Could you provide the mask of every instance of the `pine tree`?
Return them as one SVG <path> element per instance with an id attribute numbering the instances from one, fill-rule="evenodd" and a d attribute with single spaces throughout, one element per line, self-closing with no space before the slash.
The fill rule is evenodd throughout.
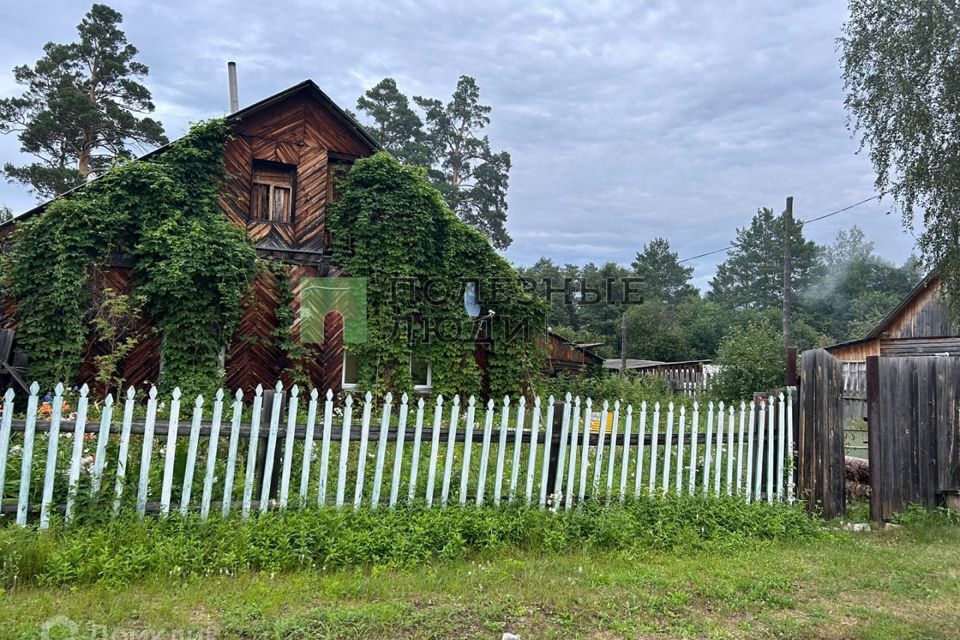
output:
<path id="1" fill-rule="evenodd" d="M 411 108 L 408 98 L 400 91 L 392 78 L 386 78 L 358 99 L 357 108 L 370 119 L 368 125 L 386 149 L 403 162 L 427 167 L 431 183 L 442 193 L 447 204 L 461 219 L 486 235 L 494 247 L 504 250 L 512 241 L 506 230 L 507 200 L 511 159 L 507 151 L 493 152 L 484 130 L 490 123 L 491 107 L 479 104 L 479 89 L 473 77 L 461 76 L 451 100 L 447 103 L 431 98 L 416 96 L 412 100 L 423 111 L 423 118 Z"/>
<path id="2" fill-rule="evenodd" d="M 685 297 L 696 294 L 698 290 L 688 282 L 693 274 L 693 268 L 680 265 L 678 254 L 670 250 L 670 243 L 666 238 L 658 237 L 645 244 L 642 252 L 638 252 L 631 266 L 638 277 L 643 279 L 642 289 L 645 300 L 653 300 L 666 304 L 676 304 Z"/>
<path id="3" fill-rule="evenodd" d="M 761 310 L 781 307 L 783 300 L 783 255 L 784 215 L 775 216 L 770 208 L 761 208 L 753 218 L 749 227 L 738 228 L 734 245 L 726 261 L 720 264 L 711 283 L 710 299 L 735 309 L 754 309 Z M 817 244 L 804 239 L 802 225 L 794 223 L 791 228 L 792 277 L 791 281 L 794 298 L 816 278 L 819 272 L 819 258 Z"/>
<path id="4" fill-rule="evenodd" d="M 136 80 L 148 75 L 148 67 L 135 59 L 138 52 L 120 29 L 121 14 L 103 4 L 94 4 L 78 26 L 79 41 L 68 44 L 46 43 L 43 57 L 32 66 L 18 66 L 13 71 L 16 82 L 27 87 L 22 96 L 0 100 L 0 133 L 16 132 L 23 152 L 40 160 L 20 167 L 7 163 L 2 170 L 8 179 L 26 184 L 40 197 L 51 197 L 83 183 L 89 176 L 105 170 L 114 158 L 131 156 L 130 145 L 160 145 L 168 142 L 158 121 L 137 114 L 153 112 L 150 90 Z"/>

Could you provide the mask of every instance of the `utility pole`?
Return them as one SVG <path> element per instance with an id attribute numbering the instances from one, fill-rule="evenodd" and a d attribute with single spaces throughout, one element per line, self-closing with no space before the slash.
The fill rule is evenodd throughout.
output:
<path id="1" fill-rule="evenodd" d="M 791 236 L 793 221 L 793 197 L 789 195 L 786 199 L 786 209 L 784 213 L 784 264 L 783 287 L 783 333 L 785 350 L 791 347 L 791 273 L 792 269 L 791 254 Z"/>

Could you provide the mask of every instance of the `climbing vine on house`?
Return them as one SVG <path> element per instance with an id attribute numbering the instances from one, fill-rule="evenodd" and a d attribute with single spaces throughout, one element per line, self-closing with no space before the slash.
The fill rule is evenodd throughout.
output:
<path id="1" fill-rule="evenodd" d="M 347 276 L 367 278 L 367 342 L 345 347 L 358 356 L 359 385 L 365 388 L 400 391 L 413 388 L 410 366 L 412 356 L 431 364 L 433 390 L 440 393 L 476 393 L 482 389 L 482 374 L 475 357 L 475 337 L 488 338 L 489 389 L 493 396 L 535 389 L 544 355 L 535 337 L 544 331 L 545 309 L 543 303 L 524 290 L 515 271 L 478 232 L 457 219 L 418 168 L 403 166 L 388 154 L 383 152 L 358 161 L 343 182 L 341 199 L 329 212 L 327 222 L 333 238 L 333 258 Z M 475 282 L 483 315 L 494 314 L 481 323 L 474 320 L 464 311 L 464 287 Z"/>
<path id="2" fill-rule="evenodd" d="M 101 178 L 51 203 L 39 216 L 17 224 L 8 253 L 2 259 L 2 286 L 16 301 L 21 323 L 17 341 L 30 357 L 29 376 L 46 384 L 72 380 L 79 370 L 90 334 L 89 321 L 94 313 L 91 290 L 92 275 L 109 267 L 114 255 L 132 259 L 136 294 L 142 299 L 145 316 L 162 337 L 160 386 L 178 385 L 190 391 L 205 391 L 221 383 L 219 356 L 239 321 L 243 296 L 256 270 L 256 255 L 243 230 L 230 223 L 218 206 L 218 192 L 223 176 L 223 150 L 230 131 L 224 120 L 213 120 L 194 126 L 186 136 L 149 158 L 118 165 Z"/>

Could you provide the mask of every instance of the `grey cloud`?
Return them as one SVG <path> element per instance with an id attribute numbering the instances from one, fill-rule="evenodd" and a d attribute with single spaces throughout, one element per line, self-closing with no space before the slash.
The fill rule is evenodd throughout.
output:
<path id="1" fill-rule="evenodd" d="M 506 256 L 516 263 L 531 263 L 542 254 L 562 263 L 612 260 L 627 263 L 648 239 L 665 235 L 683 258 L 725 246 L 760 206 L 782 207 L 785 195 L 795 195 L 799 217 L 811 217 L 873 195 L 873 171 L 848 134 L 834 40 L 845 16 L 841 2 L 785 2 L 780 0 L 697 3 L 662 0 L 638 2 L 314 2 L 156 2 L 115 0 L 111 3 L 125 15 L 127 32 L 151 68 L 150 82 L 169 133 L 179 135 L 190 122 L 226 112 L 225 61 L 233 59 L 239 63 L 241 102 L 247 104 L 310 76 L 342 106 L 353 108 L 357 95 L 382 77 L 393 75 L 406 93 L 447 97 L 461 73 L 477 77 L 483 100 L 494 107 L 490 136 L 494 146 L 513 154 L 508 228 L 516 240 Z M 70 38 L 83 10 L 68 0 L 45 0 L 9 7 L 8 21 L 24 26 L 0 45 L 0 73 L 36 58 L 45 40 Z M 809 227 L 808 234 L 819 242 L 829 241 L 838 229 L 859 223 L 882 252 L 899 262 L 911 252 L 914 243 L 885 205 L 872 204 Z M 705 286 L 722 254 L 694 261 L 698 286 Z M 19 187 L 2 185 L 0 201 L 21 207 L 30 203 Z M 0 137 L 0 158 L 15 160 L 17 144 L 9 137 Z M 12 90 L 6 77 L 0 84 L 5 95 Z"/>

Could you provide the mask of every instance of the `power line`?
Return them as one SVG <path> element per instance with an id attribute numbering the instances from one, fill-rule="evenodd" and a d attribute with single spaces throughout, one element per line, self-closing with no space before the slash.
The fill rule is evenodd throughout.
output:
<path id="1" fill-rule="evenodd" d="M 810 219 L 799 221 L 799 224 L 808 224 L 825 219 L 844 212 L 866 203 L 880 198 L 880 195 L 873 196 L 842 208 Z M 727 247 L 710 251 L 690 257 L 678 261 L 680 264 L 719 253 L 728 251 L 738 246 L 735 242 Z"/>

